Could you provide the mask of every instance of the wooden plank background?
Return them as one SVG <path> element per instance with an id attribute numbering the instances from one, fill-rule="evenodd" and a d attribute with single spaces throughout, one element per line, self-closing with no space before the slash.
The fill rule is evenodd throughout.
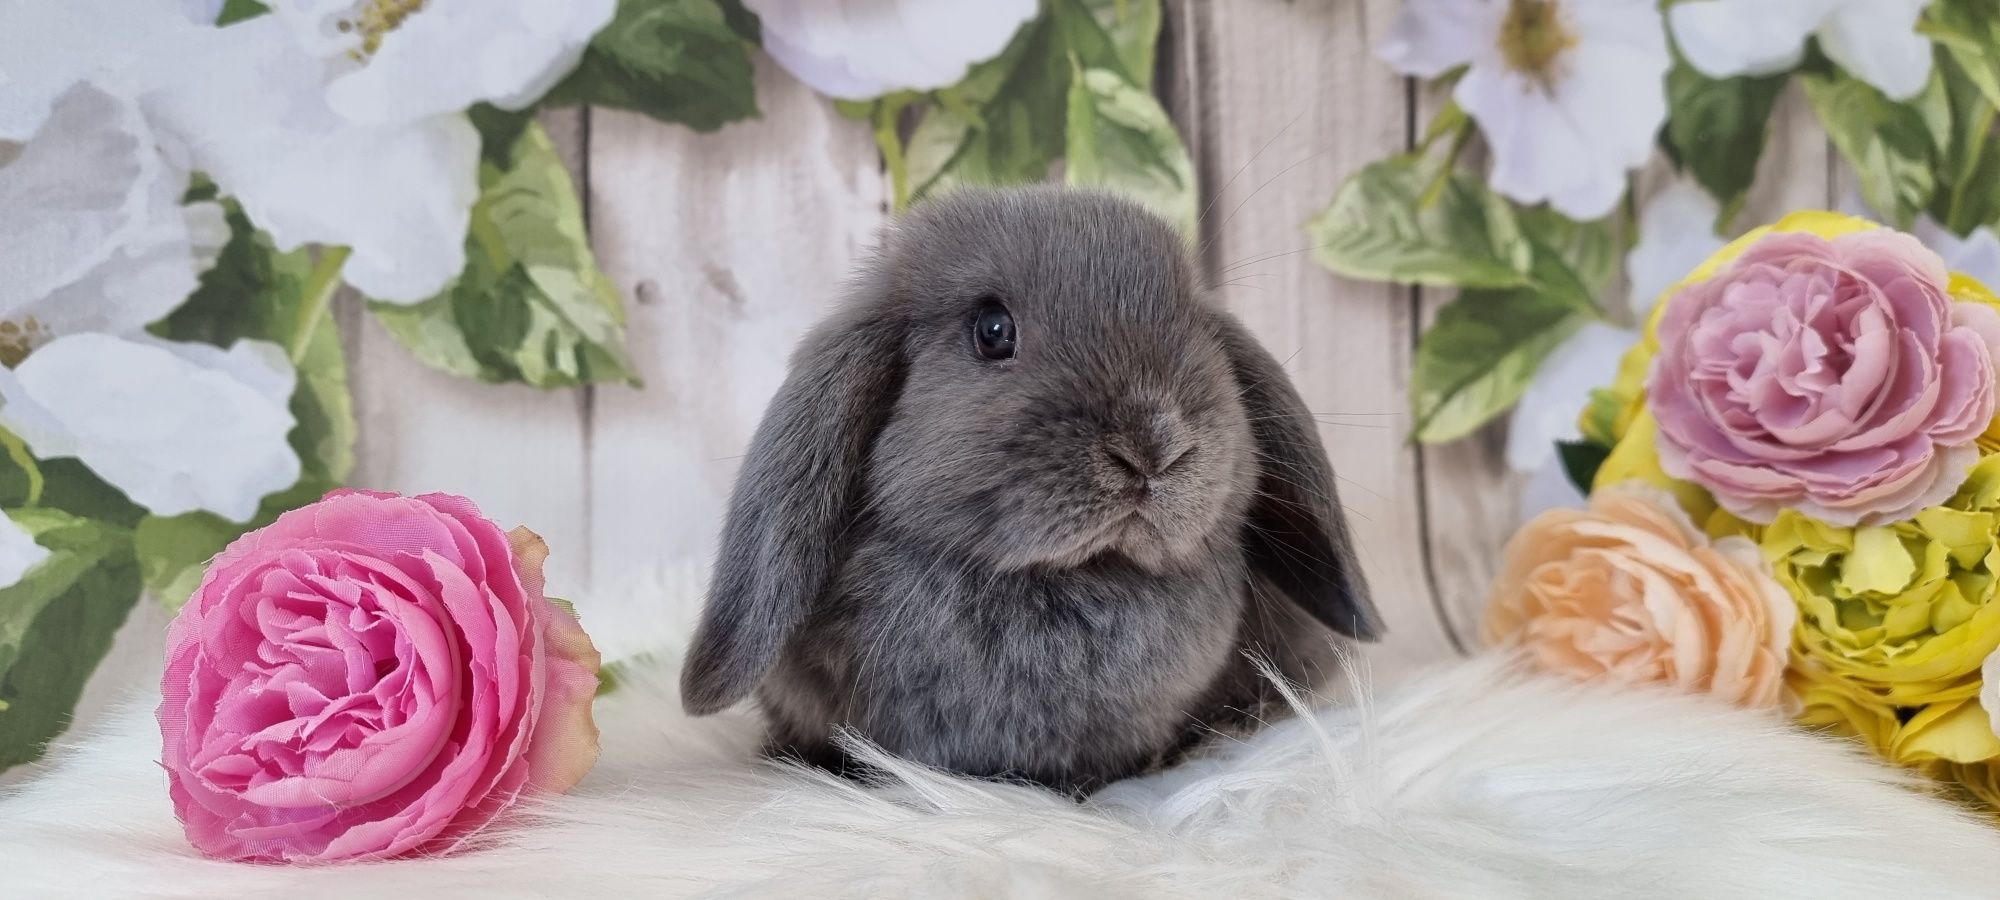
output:
<path id="1" fill-rule="evenodd" d="M 550 392 L 463 382 L 422 367 L 368 318 L 346 311 L 362 432 L 357 484 L 401 491 L 449 490 L 473 497 L 499 522 L 532 524 L 555 546 L 550 590 L 583 603 L 705 570 L 738 459 L 795 339 L 827 309 L 844 274 L 886 216 L 887 182 L 865 124 L 840 118 L 830 104 L 763 59 L 756 84 L 763 117 L 706 135 L 614 110 L 569 111 L 546 119 L 581 187 L 600 260 L 629 300 L 631 349 L 647 385 Z M 1169 0 L 1157 83 L 1193 154 L 1204 188 L 1203 259 L 1218 294 L 1279 356 L 1318 415 L 1391 637 L 1370 653 L 1380 671 L 1437 659 L 1467 646 L 1499 548 L 1515 525 L 1516 481 L 1504 471 L 1498 428 L 1452 446 L 1420 448 L 1408 444 L 1407 375 L 1418 330 L 1448 294 L 1341 280 L 1314 263 L 1301 226 L 1358 166 L 1406 148 L 1441 100 L 1393 73 L 1369 52 L 1396 8 L 1393 0 Z M 1741 222 L 1754 223 L 1794 207 L 1830 204 L 1835 187 L 1830 148 L 1797 95 L 1781 103 L 1762 177 Z M 1638 176 L 1642 196 L 1670 177 L 1659 166 Z"/>

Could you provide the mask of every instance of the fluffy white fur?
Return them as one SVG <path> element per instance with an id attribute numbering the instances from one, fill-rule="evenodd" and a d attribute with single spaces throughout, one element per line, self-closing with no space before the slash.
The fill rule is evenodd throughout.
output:
<path id="1" fill-rule="evenodd" d="M 1450 664 L 1387 690 L 1360 690 L 1309 717 L 1284 723 L 1168 772 L 1114 786 L 1083 805 L 1026 787 L 965 780 L 878 758 L 894 783 L 871 788 L 755 758 L 756 722 L 747 712 L 695 721 L 679 714 L 671 662 L 640 666 L 599 708 L 605 756 L 575 794 L 539 803 L 487 848 L 456 857 L 312 870 L 203 861 L 184 844 L 166 799 L 149 704 L 137 702 L 59 754 L 49 769 L 0 800 L 0 895 L 234 897 L 908 896 L 1247 897 L 1957 897 L 2000 896 L 2000 833 L 1839 744 L 1793 732 L 1774 719 L 1662 693 L 1621 691 L 1523 675 L 1492 659 Z"/>

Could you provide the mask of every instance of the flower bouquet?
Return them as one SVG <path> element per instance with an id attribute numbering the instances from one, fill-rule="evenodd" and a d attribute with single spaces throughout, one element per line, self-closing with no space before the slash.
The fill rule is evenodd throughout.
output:
<path id="1" fill-rule="evenodd" d="M 1547 512 L 1516 535 L 1492 599 L 1485 635 L 1489 642 L 1520 647 L 1540 665 L 1576 674 L 1673 685 L 1748 705 L 1781 707 L 1804 725 L 1860 740 L 1887 759 L 1947 780 L 2000 809 L 2000 660 L 2000 430 L 1995 427 L 1995 360 L 2000 357 L 2000 300 L 1910 236 L 1848 215 L 1804 211 L 1733 241 L 1664 294 L 1612 386 L 1596 391 L 1581 420 L 1584 441 L 1561 448 L 1573 478 L 1591 494 L 1589 509 Z"/>

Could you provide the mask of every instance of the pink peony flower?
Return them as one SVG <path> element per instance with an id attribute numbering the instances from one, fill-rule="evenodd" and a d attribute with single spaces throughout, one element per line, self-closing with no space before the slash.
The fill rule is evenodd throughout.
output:
<path id="1" fill-rule="evenodd" d="M 2000 353 L 2000 313 L 1982 304 L 1953 301 L 1947 292 L 1948 274 L 1940 258 L 1909 235 L 1877 228 L 1827 239 L 1803 232 L 1774 233 L 1757 240 L 1715 276 L 1686 286 L 1670 297 L 1657 331 L 1661 347 L 1646 386 L 1657 422 L 1661 466 L 1668 474 L 1706 487 L 1724 508 L 1744 519 L 1767 524 L 1785 507 L 1843 526 L 1901 520 L 1950 498 L 1979 454 L 1972 442 L 1995 416 L 1994 357 Z"/>
<path id="2" fill-rule="evenodd" d="M 255 861 L 328 862 L 447 850 L 472 835 L 529 790 L 563 792 L 580 780 L 597 759 L 597 733 L 590 714 L 599 656 L 572 615 L 544 598 L 541 572 L 547 545 L 525 528 L 505 535 L 463 497 L 338 491 L 239 539 L 218 556 L 170 629 L 159 716 L 171 796 L 191 844 L 210 856 Z"/>

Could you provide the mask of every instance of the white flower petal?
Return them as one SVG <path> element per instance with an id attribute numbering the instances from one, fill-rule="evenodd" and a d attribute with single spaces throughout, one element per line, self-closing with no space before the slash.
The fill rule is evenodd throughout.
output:
<path id="1" fill-rule="evenodd" d="M 309 243 L 348 246 L 354 251 L 342 274 L 348 282 L 371 297 L 397 302 L 426 299 L 446 287 L 464 266 L 463 244 L 472 206 L 477 197 L 478 133 L 462 114 L 437 116 L 391 125 L 355 125 L 326 106 L 322 65 L 292 44 L 281 24 L 267 16 L 210 32 L 200 52 L 188 57 L 175 83 L 148 96 L 147 112 L 183 142 L 193 166 L 209 174 L 282 249 Z"/>
<path id="2" fill-rule="evenodd" d="M 760 17 L 765 49 L 792 74 L 826 95 L 844 99 L 865 99 L 898 90 L 929 90 L 948 86 L 962 79 L 971 66 L 1001 53 L 1020 26 L 1034 16 L 1039 5 L 1033 0 L 745 0 L 745 5 Z"/>
<path id="3" fill-rule="evenodd" d="M 146 223 L 149 200 L 155 185 L 167 178 L 150 130 L 134 106 L 93 86 L 79 84 L 57 99 L 48 118 L 13 160 L 0 167 L 0 234 L 0 316 L 9 318 L 57 288 L 75 282 L 115 254 Z"/>
<path id="4" fill-rule="evenodd" d="M 1507 4 L 1489 0 L 1407 0 L 1399 8 L 1387 31 L 1375 48 L 1376 56 L 1402 74 L 1430 79 L 1495 50 L 1500 21 Z"/>
<path id="5" fill-rule="evenodd" d="M 266 342 L 242 341 L 228 351 L 202 344 L 178 344 L 140 337 L 82 334 L 59 338 L 34 352 L 13 371 L 0 369 L 0 420 L 42 458 L 73 456 L 152 513 L 166 516 L 204 509 L 238 522 L 249 521 L 264 496 L 298 481 L 300 463 L 286 438 L 295 423 L 287 404 L 296 376 L 280 348 Z"/>
<path id="6" fill-rule="evenodd" d="M 1665 120 L 1664 76 L 1671 63 L 1660 19 L 1650 0 L 1597 0 L 1591 4 L 1571 3 L 1562 6 L 1562 22 L 1575 40 L 1554 61 L 1549 79 L 1533 77 L 1509 67 L 1496 51 L 1477 57 L 1453 93 L 1457 102 L 1477 122 L 1492 149 L 1493 168 L 1488 181 L 1496 191 L 1525 204 L 1547 202 L 1566 215 L 1583 221 L 1608 215 L 1626 189 L 1626 173 L 1650 160 L 1658 130 Z"/>
<path id="7" fill-rule="evenodd" d="M 1971 276 L 1990 288 L 2000 291 L 2000 240 L 1990 228 L 1981 226 L 1965 237 L 1960 238 L 1927 215 L 1918 217 L 1911 230 L 1912 234 L 1941 257 L 1949 270 Z"/>
<path id="8" fill-rule="evenodd" d="M 333 109 L 353 122 L 379 124 L 458 112 L 482 100 L 507 109 L 520 109 L 533 102 L 573 69 L 591 38 L 612 20 L 617 0 L 570 0 L 558 4 L 541 0 L 432 0 L 383 37 L 377 51 L 361 66 L 335 78 L 328 87 L 327 99 Z"/>
<path id="9" fill-rule="evenodd" d="M 1525 523 L 1546 510 L 1562 508 L 1583 508 L 1587 506 L 1587 497 L 1571 481 L 1559 458 L 1552 451 L 1548 459 L 1530 473 L 1526 482 L 1522 485 L 1516 513 L 1516 521 Z"/>
<path id="10" fill-rule="evenodd" d="M 163 55 L 159 52 L 196 28 L 183 4 L 124 0 L 19 0 L 0 3 L 0 141 L 25 141 L 40 128 L 55 98 L 80 81 L 89 81 L 115 94 L 132 97 L 155 81 L 155 70 Z"/>
<path id="11" fill-rule="evenodd" d="M 1517 405 L 1510 421 L 1506 454 L 1509 466 L 1516 471 L 1530 472 L 1539 468 L 1555 455 L 1554 444 L 1559 440 L 1573 440 L 1581 436 L 1576 425 L 1593 388 L 1611 384 L 1623 355 L 1639 338 L 1638 332 L 1595 321 L 1584 326 L 1548 355 Z"/>
<path id="12" fill-rule="evenodd" d="M 0 163 L 0 207 L 14 212 L 0 219 L 0 320 L 7 322 L 0 343 L 16 354 L 49 337 L 86 331 L 133 332 L 167 314 L 190 295 L 228 233 L 215 203 L 182 206 L 189 176 L 161 158 L 154 136 L 132 104 L 87 84 L 79 84 L 58 98 L 42 127 L 11 162 Z"/>
<path id="13" fill-rule="evenodd" d="M 0 590 L 15 585 L 33 568 L 49 557 L 50 551 L 37 543 L 33 536 L 7 516 L 0 514 Z"/>
<path id="14" fill-rule="evenodd" d="M 1933 43 L 1914 29 L 1930 0 L 1847 0 L 1825 19 L 1818 31 L 1819 45 L 1831 60 L 1894 100 L 1906 100 L 1921 92 L 1931 75 Z"/>
<path id="15" fill-rule="evenodd" d="M 1676 44 L 1692 67 L 1711 78 L 1766 74 L 1790 69 L 1802 60 L 1806 38 L 1814 32 L 1840 0 L 1689 0 L 1669 6 L 1667 13 Z"/>
<path id="16" fill-rule="evenodd" d="M 1643 322 L 1664 293 L 1725 245 L 1725 241 L 1714 233 L 1714 223 L 1719 212 L 1718 205 L 1707 193 L 1691 183 L 1677 181 L 1649 200 L 1641 214 L 1639 241 L 1626 256 L 1626 269 L 1631 284 L 1628 299 L 1635 321 Z"/>

